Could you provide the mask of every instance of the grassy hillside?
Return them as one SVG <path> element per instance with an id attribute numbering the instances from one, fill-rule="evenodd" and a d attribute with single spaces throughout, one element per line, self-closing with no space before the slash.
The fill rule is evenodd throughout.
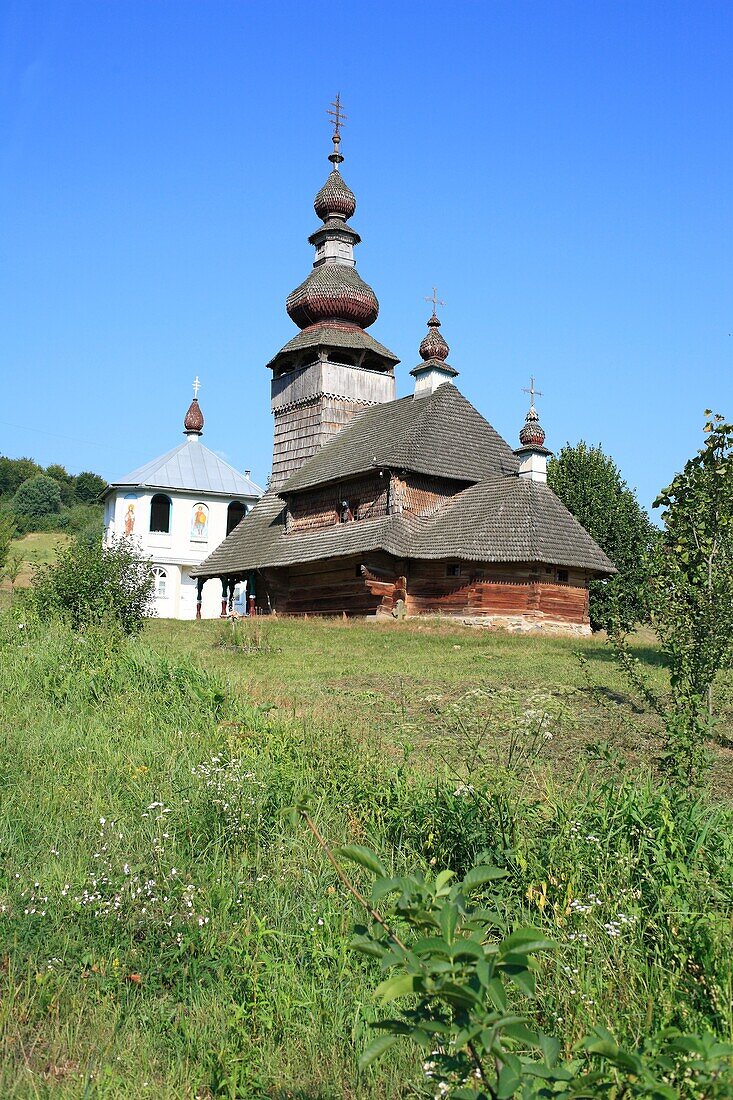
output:
<path id="1" fill-rule="evenodd" d="M 394 871 L 451 867 L 460 873 L 482 856 L 509 871 L 500 902 L 510 924 L 533 922 L 559 945 L 539 964 L 537 999 L 516 993 L 516 1007 L 560 1039 L 565 1055 L 594 1024 L 604 1024 L 629 1046 L 665 1025 L 732 1036 L 730 935 L 733 894 L 733 819 L 709 800 L 676 802 L 649 776 L 656 732 L 616 675 L 601 642 L 511 638 L 443 625 L 321 622 L 151 623 L 142 639 L 125 641 L 94 629 L 75 637 L 62 627 L 24 623 L 16 613 L 0 619 L 0 1096 L 9 1097 L 293 1098 L 312 1100 L 432 1096 L 417 1055 L 398 1047 L 378 1066 L 360 1073 L 356 1059 L 371 1037 L 368 1023 L 385 1015 L 371 994 L 381 977 L 374 963 L 350 952 L 347 939 L 359 914 L 326 858 L 285 811 L 304 791 L 312 794 L 316 821 L 332 846 L 354 841 L 375 848 Z M 666 675 L 651 639 L 638 641 L 638 653 L 659 685 Z M 602 740 L 612 748 L 586 750 Z"/>
<path id="2" fill-rule="evenodd" d="M 16 588 L 27 587 L 31 582 L 35 566 L 51 563 L 55 559 L 56 551 L 69 541 L 69 536 L 61 532 L 33 532 L 15 540 L 11 544 L 10 555 L 19 555 L 23 562 L 21 571 L 15 583 Z M 0 581 L 0 590 L 9 592 L 11 587 L 6 578 Z"/>
<path id="3" fill-rule="evenodd" d="M 507 715 L 534 706 L 552 713 L 553 737 L 544 744 L 542 756 L 556 778 L 574 778 L 590 747 L 605 742 L 634 766 L 650 766 L 659 751 L 660 720 L 645 711 L 619 670 L 603 633 L 587 638 L 553 638 L 495 633 L 432 618 L 401 623 L 370 620 L 258 620 L 241 623 L 150 621 L 146 637 L 158 651 L 170 657 L 186 654 L 211 672 L 226 678 L 255 702 L 272 709 L 282 721 L 298 721 L 363 738 L 379 735 L 396 758 L 408 753 L 414 766 L 422 767 L 424 747 L 432 742 L 437 753 L 447 730 L 466 738 L 491 731 L 500 762 L 508 744 Z M 641 630 L 631 644 L 654 688 L 664 693 L 669 679 L 653 632 Z M 733 797 L 733 754 L 729 748 L 717 746 L 719 764 L 712 776 L 713 791 L 722 798 Z M 721 732 L 733 730 L 733 684 L 720 682 Z"/>

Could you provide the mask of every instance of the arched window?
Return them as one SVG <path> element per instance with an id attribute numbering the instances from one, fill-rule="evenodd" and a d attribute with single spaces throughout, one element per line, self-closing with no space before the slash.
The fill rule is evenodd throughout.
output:
<path id="1" fill-rule="evenodd" d="M 167 573 L 166 570 L 158 566 L 154 566 L 152 570 L 154 581 L 154 596 L 161 598 L 166 598 Z"/>
<path id="2" fill-rule="evenodd" d="M 170 498 L 163 494 L 155 494 L 152 499 L 151 503 L 150 520 L 150 531 L 154 533 L 170 533 L 170 525 L 171 503 Z"/>
<path id="3" fill-rule="evenodd" d="M 226 534 L 229 535 L 234 528 L 239 524 L 246 514 L 247 508 L 241 501 L 232 501 L 229 505 L 227 511 L 227 515 Z"/>

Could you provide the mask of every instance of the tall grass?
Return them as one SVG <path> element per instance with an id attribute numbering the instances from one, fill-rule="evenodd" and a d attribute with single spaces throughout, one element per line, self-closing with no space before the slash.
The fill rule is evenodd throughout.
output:
<path id="1" fill-rule="evenodd" d="M 420 1065 L 404 1050 L 362 1075 L 355 1065 L 377 1012 L 370 991 L 378 981 L 370 963 L 351 953 L 347 946 L 354 913 L 329 864 L 284 812 L 303 792 L 312 795 L 318 827 L 333 846 L 353 840 L 377 849 L 394 869 L 450 866 L 463 871 L 481 852 L 510 871 L 504 900 L 510 916 L 544 925 L 560 945 L 538 976 L 537 1020 L 569 1046 L 596 1022 L 629 1044 L 666 1023 L 732 1037 L 731 925 L 733 824 L 728 810 L 675 800 L 648 775 L 627 775 L 615 764 L 596 779 L 581 773 L 573 789 L 558 788 L 538 763 L 519 756 L 511 767 L 482 763 L 460 777 L 448 763 L 415 769 L 378 736 L 318 728 L 304 719 L 279 717 L 184 656 L 162 655 L 142 639 L 126 640 L 103 629 L 76 635 L 60 625 L 20 623 L 17 614 L 0 619 L 0 960 L 3 1097 L 386 1097 L 427 1095 Z"/>

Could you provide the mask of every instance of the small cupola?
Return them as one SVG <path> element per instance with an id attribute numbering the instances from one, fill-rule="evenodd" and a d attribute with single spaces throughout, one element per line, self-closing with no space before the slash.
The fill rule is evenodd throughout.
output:
<path id="1" fill-rule="evenodd" d="M 437 290 L 433 287 L 433 295 L 424 299 L 433 304 L 433 312 L 427 323 L 428 331 L 420 344 L 419 353 L 423 361 L 410 372 L 415 379 L 415 398 L 432 394 L 438 386 L 446 382 L 451 382 L 460 373 L 447 363 L 447 357 L 450 349 L 439 330 L 442 325 L 437 315 L 437 307 L 445 304 L 437 298 Z"/>
<path id="2" fill-rule="evenodd" d="M 520 445 L 514 452 L 519 460 L 519 477 L 538 482 L 547 483 L 547 458 L 553 453 L 544 447 L 545 437 L 545 432 L 540 423 L 534 401 L 535 395 L 542 396 L 541 392 L 535 390 L 535 380 L 532 375 L 530 388 L 524 388 L 523 392 L 529 393 L 531 402 L 525 419 L 525 423 L 519 433 Z"/>
<path id="3" fill-rule="evenodd" d="M 198 441 L 203 433 L 204 419 L 202 412 L 200 408 L 197 396 L 200 385 L 198 375 L 193 382 L 194 395 L 193 399 L 184 418 L 184 433 L 190 441 Z"/>

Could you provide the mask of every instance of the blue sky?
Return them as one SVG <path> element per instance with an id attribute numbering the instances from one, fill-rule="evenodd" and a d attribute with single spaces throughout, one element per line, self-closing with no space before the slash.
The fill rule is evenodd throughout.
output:
<path id="1" fill-rule="evenodd" d="M 429 311 L 423 299 L 435 283 L 446 305 L 441 318 L 461 390 L 512 443 L 523 422 L 530 373 L 545 395 L 537 402 L 551 449 L 582 438 L 605 447 L 646 506 L 699 445 L 705 407 L 733 414 L 732 199 L 733 6 L 728 2 L 446 2 L 232 3 L 219 0 L 1 0 L 0 5 L 0 373 L 0 452 L 99 472 L 111 480 L 179 442 L 194 375 L 201 376 L 206 443 L 264 485 L 269 468 L 272 432 L 267 361 L 296 331 L 283 309 L 285 297 L 311 270 L 312 198 L 326 177 L 330 144 L 325 107 L 339 90 L 349 117 L 343 134 L 344 177 L 357 195 L 358 269 L 380 298 L 381 313 L 371 332 L 400 357 L 398 392 L 407 394 Z"/>

